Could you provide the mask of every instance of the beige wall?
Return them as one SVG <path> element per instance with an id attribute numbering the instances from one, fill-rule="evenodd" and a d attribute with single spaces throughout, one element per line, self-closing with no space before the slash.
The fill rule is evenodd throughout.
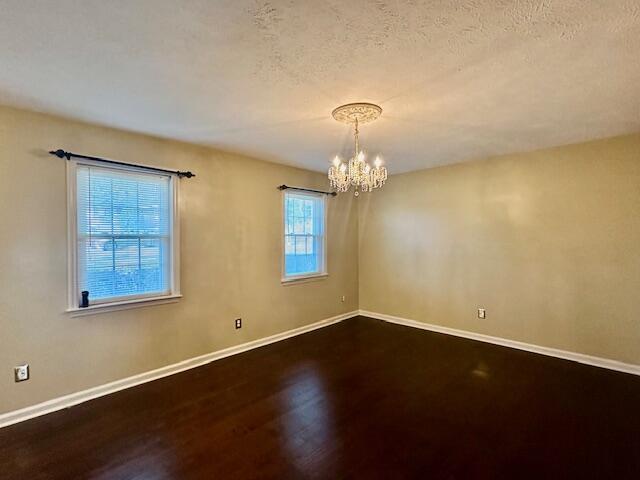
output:
<path id="1" fill-rule="evenodd" d="M 529 153 L 392 176 L 383 191 L 361 197 L 359 204 L 360 218 L 360 308 L 444 326 L 633 363 L 640 364 L 640 134 Z M 476 308 L 481 306 L 487 308 L 487 320 L 477 320 Z"/>
<path id="2" fill-rule="evenodd" d="M 0 413 L 5 412 L 170 364 L 178 361 L 287 330 L 357 309 L 357 206 L 349 194 L 328 200 L 328 279 L 282 287 L 281 282 L 281 194 L 275 186 L 285 184 L 327 188 L 325 175 L 197 147 L 7 108 L 0 108 L 0 364 Z M 47 150 L 60 147 L 86 154 L 195 171 L 198 177 L 181 182 L 182 300 L 178 303 L 73 318 L 66 312 L 66 212 L 65 161 L 46 154 Z M 30 362 L 32 379 L 19 384 L 13 382 L 13 365 Z M 243 317 L 243 328 L 236 331 L 232 325 L 235 317 Z"/>
<path id="3" fill-rule="evenodd" d="M 359 197 L 359 222 L 354 198 L 347 194 L 329 200 L 329 278 L 291 286 L 281 286 L 281 194 L 274 188 L 282 183 L 326 188 L 325 175 L 204 148 L 7 108 L 0 108 L 0 404 L 2 413 L 237 344 L 256 339 L 359 308 L 476 332 L 640 364 L 640 322 L 637 311 L 640 288 L 640 135 L 636 135 L 392 176 L 382 191 Z M 65 162 L 45 153 L 53 147 L 130 161 L 196 171 L 197 178 L 181 181 L 182 299 L 179 303 L 80 317 L 66 315 L 66 211 Z M 29 361 L 33 378 L 20 384 L 13 383 L 12 366 Z M 488 319 L 476 319 L 477 306 L 487 307 Z M 244 327 L 236 332 L 232 320 L 241 315 Z"/>

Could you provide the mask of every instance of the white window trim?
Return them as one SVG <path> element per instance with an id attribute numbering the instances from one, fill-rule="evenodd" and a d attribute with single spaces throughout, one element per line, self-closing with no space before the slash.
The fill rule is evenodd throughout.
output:
<path id="1" fill-rule="evenodd" d="M 328 277 L 327 262 L 328 255 L 327 246 L 328 227 L 327 217 L 328 203 L 325 194 L 316 194 L 323 201 L 323 213 L 324 217 L 323 222 L 323 245 L 322 268 L 320 272 L 291 276 L 286 275 L 285 257 L 286 235 L 285 201 L 287 191 L 283 189 L 281 203 L 281 214 L 282 218 L 281 225 L 281 284 L 285 285 L 290 284 L 305 283 L 317 280 L 321 280 Z M 314 194 L 302 191 L 301 193 L 306 195 L 315 196 Z M 293 187 L 291 190 L 296 191 Z"/>
<path id="2" fill-rule="evenodd" d="M 303 275 L 297 276 L 291 276 L 281 279 L 281 283 L 284 285 L 301 283 L 305 283 L 323 279 L 328 277 L 330 275 L 327 273 L 316 273 L 314 274 Z"/>
<path id="3" fill-rule="evenodd" d="M 168 295 L 152 297 L 146 297 L 130 300 L 112 302 L 90 305 L 87 307 L 81 307 L 69 308 L 65 311 L 71 314 L 72 317 L 96 314 L 142 307 L 178 302 L 182 296 L 181 294 L 176 294 L 172 295 Z"/>
<path id="4" fill-rule="evenodd" d="M 170 291 L 156 294 L 120 297 L 91 304 L 87 307 L 79 307 L 80 295 L 78 287 L 77 230 L 77 165 L 94 166 L 128 172 L 149 174 L 150 172 L 143 167 L 116 165 L 105 166 L 102 162 L 88 160 L 72 159 L 67 161 L 67 257 L 68 261 L 67 284 L 67 307 L 66 312 L 71 312 L 73 316 L 127 309 L 173 302 L 178 301 L 182 296 L 180 292 L 180 244 L 179 187 L 180 183 L 177 175 L 168 173 L 170 180 L 170 190 L 172 194 L 171 204 L 170 227 L 172 232 L 170 253 L 171 257 L 170 282 Z"/>

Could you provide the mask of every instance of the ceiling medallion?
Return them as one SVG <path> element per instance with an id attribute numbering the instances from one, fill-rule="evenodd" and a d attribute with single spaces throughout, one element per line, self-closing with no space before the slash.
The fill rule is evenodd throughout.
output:
<path id="1" fill-rule="evenodd" d="M 355 196 L 359 196 L 359 191 L 369 192 L 376 188 L 382 187 L 387 179 L 387 169 L 383 166 L 380 157 L 376 156 L 373 167 L 366 161 L 366 155 L 359 145 L 359 125 L 376 120 L 382 114 L 382 107 L 369 103 L 351 103 L 335 108 L 332 113 L 335 120 L 345 123 L 354 125 L 354 154 L 347 162 L 343 162 L 337 154 L 328 172 L 331 187 L 340 192 L 346 192 L 353 184 Z"/>

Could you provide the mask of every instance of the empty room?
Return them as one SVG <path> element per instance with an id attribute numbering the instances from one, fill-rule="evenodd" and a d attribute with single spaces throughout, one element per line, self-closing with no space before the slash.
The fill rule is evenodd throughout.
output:
<path id="1" fill-rule="evenodd" d="M 0 480 L 378 479 L 639 479 L 640 473 L 640 5 L 639 0 L 308 0 L 0 0 Z"/>

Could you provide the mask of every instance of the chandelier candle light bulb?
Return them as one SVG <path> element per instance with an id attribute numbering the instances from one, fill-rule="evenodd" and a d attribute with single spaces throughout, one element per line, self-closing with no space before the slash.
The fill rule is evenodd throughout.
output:
<path id="1" fill-rule="evenodd" d="M 331 187 L 339 192 L 346 192 L 353 184 L 355 197 L 359 195 L 359 191 L 369 192 L 376 188 L 382 187 L 387 179 L 387 170 L 379 156 L 376 156 L 373 168 L 366 160 L 366 155 L 359 145 L 359 124 L 373 121 L 381 115 L 382 110 L 379 106 L 368 103 L 352 103 L 337 108 L 331 113 L 335 119 L 342 122 L 354 125 L 354 154 L 345 164 L 337 154 L 328 172 Z"/>

